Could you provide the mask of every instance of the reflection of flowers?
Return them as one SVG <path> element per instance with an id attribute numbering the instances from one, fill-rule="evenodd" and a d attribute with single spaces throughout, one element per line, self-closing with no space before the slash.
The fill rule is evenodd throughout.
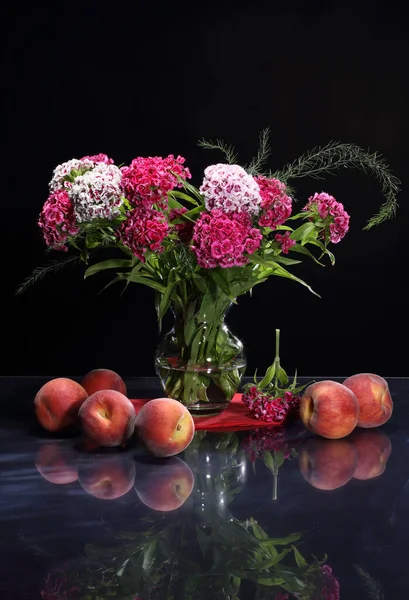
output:
<path id="1" fill-rule="evenodd" d="M 273 474 L 274 478 L 273 499 L 276 500 L 278 496 L 278 472 L 280 467 L 286 459 L 296 457 L 297 453 L 296 449 L 300 444 L 306 433 L 305 428 L 297 429 L 291 431 L 286 428 L 282 428 L 272 427 L 271 429 L 262 428 L 253 430 L 251 434 L 242 441 L 242 448 L 246 453 L 252 463 L 261 458 Z"/>
<path id="2" fill-rule="evenodd" d="M 69 571 L 69 564 L 55 569 L 47 575 L 44 588 L 41 592 L 41 597 L 45 600 L 72 600 L 80 598 L 80 589 L 76 582 L 70 580 L 71 574 Z"/>

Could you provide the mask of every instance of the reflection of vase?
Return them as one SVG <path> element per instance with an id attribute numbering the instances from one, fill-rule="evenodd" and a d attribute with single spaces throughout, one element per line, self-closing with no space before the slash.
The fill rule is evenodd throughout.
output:
<path id="1" fill-rule="evenodd" d="M 155 368 L 167 396 L 178 400 L 188 407 L 192 414 L 203 415 L 222 412 L 238 389 L 246 367 L 246 361 L 242 342 L 230 332 L 225 322 L 226 315 L 232 303 L 220 288 L 214 284 L 200 291 L 194 286 L 186 286 L 186 297 L 173 299 L 171 305 L 174 317 L 174 327 L 162 339 L 158 346 L 155 356 Z"/>
<path id="2" fill-rule="evenodd" d="M 198 511 L 201 519 L 216 511 L 226 516 L 229 505 L 233 499 L 244 487 L 246 480 L 246 461 L 244 452 L 240 450 L 239 438 L 236 432 L 223 432 L 197 431 L 190 445 L 184 452 L 184 459 L 194 473 L 195 479 L 195 484 L 192 496 L 194 509 Z"/>

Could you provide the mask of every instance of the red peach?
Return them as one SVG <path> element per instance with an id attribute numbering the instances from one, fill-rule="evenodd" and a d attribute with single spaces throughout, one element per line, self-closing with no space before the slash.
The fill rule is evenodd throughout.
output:
<path id="1" fill-rule="evenodd" d="M 98 445 L 104 447 L 111 447 L 124 445 L 134 433 L 136 414 L 132 403 L 126 396 L 119 392 L 114 390 L 100 390 L 91 395 L 83 404 L 79 412 L 80 420 L 84 437 Z"/>
<path id="2" fill-rule="evenodd" d="M 83 377 L 81 384 L 90 396 L 97 391 L 110 389 L 118 391 L 127 397 L 127 388 L 125 383 L 121 376 L 115 372 L 109 369 L 105 369 L 101 368 L 90 371 Z"/>
<path id="3" fill-rule="evenodd" d="M 360 373 L 349 377 L 342 383 L 354 392 L 359 404 L 360 410 L 358 426 L 364 428 L 377 427 L 387 422 L 391 417 L 393 410 L 393 403 L 388 384 L 386 380 L 378 375 L 370 373 Z"/>
<path id="4" fill-rule="evenodd" d="M 351 433 L 358 423 L 359 411 L 358 402 L 353 392 L 348 388 L 340 383 L 330 380 L 325 380 L 311 384 L 305 389 L 300 402 L 300 417 L 302 422 L 309 430 L 326 438 L 337 439 L 344 437 Z"/>
<path id="5" fill-rule="evenodd" d="M 392 451 L 392 445 L 388 436 L 382 432 L 377 430 L 355 430 L 348 439 L 354 444 L 357 452 L 357 466 L 354 475 L 354 479 L 367 480 L 376 477 L 382 474 L 385 470 L 388 459 Z"/>
<path id="6" fill-rule="evenodd" d="M 321 490 L 333 490 L 343 486 L 353 477 L 357 463 L 357 454 L 354 445 L 347 439 L 325 439 L 317 437 L 308 439 L 301 448 L 299 455 L 299 465 L 300 471 L 305 480 L 314 487 Z"/>
<path id="7" fill-rule="evenodd" d="M 79 481 L 83 489 L 88 493 L 95 497 L 105 500 L 114 500 L 126 494 L 133 487 L 135 479 L 135 464 L 133 460 L 119 456 L 109 456 L 93 455 L 91 459 L 80 465 L 79 470 Z"/>
<path id="8" fill-rule="evenodd" d="M 140 500 L 148 507 L 154 510 L 166 512 L 178 509 L 186 500 L 190 495 L 193 489 L 195 479 L 192 471 L 186 462 L 174 456 L 169 458 L 152 463 L 141 469 L 141 478 L 137 477 L 137 481 L 135 484 L 135 489 Z"/>
<path id="9" fill-rule="evenodd" d="M 137 415 L 135 425 L 135 430 L 139 437 L 151 454 L 158 457 L 165 457 L 172 456 L 181 452 L 191 443 L 195 432 L 195 427 L 193 419 L 189 411 L 183 404 L 176 400 L 169 398 L 158 398 L 149 401 L 143 405 Z"/>
<path id="10" fill-rule="evenodd" d="M 78 479 L 78 471 L 76 454 L 70 446 L 65 445 L 63 441 L 52 441 L 43 443 L 37 452 L 34 464 L 41 475 L 48 481 L 55 484 L 66 484 L 74 482 Z"/>
<path id="11" fill-rule="evenodd" d="M 49 381 L 42 386 L 35 396 L 34 403 L 36 415 L 39 422 L 46 430 L 53 432 L 61 430 L 70 427 L 78 422 L 78 412 L 83 403 L 87 399 L 88 394 L 84 388 L 74 380 L 67 378 L 56 378 Z"/>

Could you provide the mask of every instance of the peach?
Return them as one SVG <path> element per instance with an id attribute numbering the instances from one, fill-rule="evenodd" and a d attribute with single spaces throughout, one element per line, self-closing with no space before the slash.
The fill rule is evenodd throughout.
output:
<path id="1" fill-rule="evenodd" d="M 78 480 L 78 470 L 76 454 L 72 448 L 68 446 L 62 441 L 51 441 L 42 443 L 36 454 L 35 461 L 35 466 L 44 479 L 54 484 L 68 484 Z"/>
<path id="2" fill-rule="evenodd" d="M 35 411 L 38 420 L 42 427 L 51 432 L 59 431 L 70 427 L 78 422 L 78 412 L 83 403 L 88 398 L 88 393 L 80 384 L 73 380 L 68 378 L 55 378 L 44 384 L 37 393 L 34 400 Z"/>
<path id="3" fill-rule="evenodd" d="M 169 398 L 158 398 L 149 401 L 143 405 L 136 416 L 135 429 L 138 436 L 150 453 L 157 457 L 165 457 L 172 456 L 181 452 L 191 443 L 195 432 L 195 427 L 193 419 L 187 408 L 177 400 Z"/>
<path id="4" fill-rule="evenodd" d="M 388 436 L 383 432 L 376 430 L 356 430 L 349 438 L 356 448 L 357 454 L 357 466 L 354 475 L 354 479 L 365 480 L 371 479 L 380 475 L 385 471 L 386 465 L 392 450 L 392 445 Z"/>
<path id="5" fill-rule="evenodd" d="M 157 459 L 156 462 L 145 465 L 141 470 L 141 477 L 136 477 L 135 489 L 140 500 L 148 507 L 154 510 L 165 512 L 178 509 L 185 502 L 192 492 L 195 479 L 192 471 L 186 462 L 174 456 L 166 459 Z"/>
<path id="6" fill-rule="evenodd" d="M 354 475 L 357 464 L 357 453 L 353 444 L 347 439 L 326 439 L 315 437 L 305 441 L 300 450 L 299 455 L 299 468 L 302 475 L 307 482 L 314 487 L 321 490 L 333 490 L 341 487 L 347 483 Z"/>
<path id="7" fill-rule="evenodd" d="M 300 402 L 300 418 L 304 425 L 311 431 L 326 438 L 333 439 L 338 439 L 346 436 L 351 433 L 358 423 L 359 411 L 359 405 L 354 393 L 348 388 L 340 383 L 330 380 L 324 380 L 311 384 L 305 389 Z"/>
<path id="8" fill-rule="evenodd" d="M 342 383 L 347 387 L 353 391 L 358 401 L 360 409 L 358 424 L 359 427 L 366 428 L 377 427 L 387 422 L 391 417 L 393 410 L 393 403 L 388 384 L 385 379 L 378 375 L 370 373 L 359 373 L 349 377 Z"/>
<path id="9" fill-rule="evenodd" d="M 114 500 L 126 494 L 134 485 L 136 470 L 134 461 L 129 458 L 118 455 L 113 456 L 93 455 L 91 459 L 79 465 L 79 481 L 83 489 L 91 495 L 97 498 L 105 500 Z"/>
<path id="10" fill-rule="evenodd" d="M 83 435 L 88 440 L 101 447 L 112 447 L 124 445 L 130 439 L 134 432 L 136 414 L 132 402 L 123 394 L 115 390 L 100 390 L 88 397 L 81 407 L 79 414 Z"/>
<path id="11" fill-rule="evenodd" d="M 90 371 L 83 377 L 81 384 L 88 393 L 90 395 L 97 391 L 109 389 L 118 391 L 127 397 L 127 388 L 125 383 L 121 376 L 115 372 L 109 369 L 105 369 L 101 368 Z"/>

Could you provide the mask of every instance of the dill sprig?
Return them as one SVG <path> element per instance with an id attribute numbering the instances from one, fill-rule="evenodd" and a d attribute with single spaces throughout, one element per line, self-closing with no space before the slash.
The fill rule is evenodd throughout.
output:
<path id="1" fill-rule="evenodd" d="M 43 266 L 35 267 L 31 274 L 24 280 L 16 290 L 16 295 L 19 295 L 25 292 L 28 288 L 37 283 L 50 273 L 54 273 L 60 270 L 69 264 L 80 262 L 81 258 L 78 256 L 69 256 L 71 257 L 64 258 L 60 260 L 54 260 L 50 262 Z"/>
<path id="2" fill-rule="evenodd" d="M 360 576 L 367 589 L 369 593 L 369 598 L 372 600 L 384 600 L 384 595 L 379 583 L 375 580 L 366 572 L 358 565 L 354 565 L 354 567 Z"/>
<path id="3" fill-rule="evenodd" d="M 394 216 L 398 206 L 396 197 L 400 190 L 400 180 L 392 174 L 384 158 L 377 152 L 371 153 L 366 151 L 358 145 L 338 142 L 331 142 L 322 147 L 316 147 L 302 155 L 293 162 L 288 164 L 282 169 L 270 174 L 287 184 L 288 180 L 306 177 L 322 179 L 324 175 L 333 175 L 337 170 L 345 168 L 356 168 L 374 176 L 381 184 L 385 201 L 375 215 L 371 217 L 363 229 L 367 230 Z"/>
<path id="4" fill-rule="evenodd" d="M 229 164 L 236 164 L 237 162 L 238 156 L 235 149 L 232 145 L 228 145 L 222 140 L 217 139 L 216 141 L 209 140 L 209 141 L 203 139 L 198 142 L 199 147 L 206 149 L 213 150 L 219 150 L 225 155 L 226 159 Z"/>
<path id="5" fill-rule="evenodd" d="M 266 128 L 261 131 L 259 138 L 259 148 L 257 154 L 244 168 L 248 173 L 254 176 L 262 174 L 262 168 L 267 160 L 271 153 L 271 148 L 269 144 L 270 128 Z"/>

